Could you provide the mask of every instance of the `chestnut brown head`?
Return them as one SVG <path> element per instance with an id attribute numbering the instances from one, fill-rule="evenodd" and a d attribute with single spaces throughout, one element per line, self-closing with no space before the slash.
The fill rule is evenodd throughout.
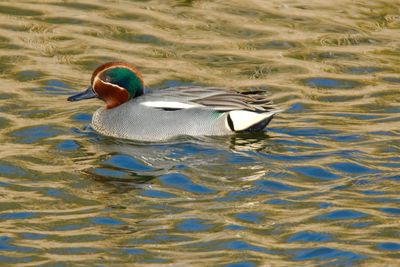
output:
<path id="1" fill-rule="evenodd" d="M 72 96 L 68 98 L 68 101 L 76 101 L 93 98 L 99 98 L 106 102 L 106 106 L 108 109 L 116 107 L 135 97 L 141 96 L 144 92 L 144 85 L 141 73 L 134 67 L 128 63 L 120 62 L 109 62 L 100 66 L 93 72 L 91 80 L 91 85 L 83 92 Z"/>

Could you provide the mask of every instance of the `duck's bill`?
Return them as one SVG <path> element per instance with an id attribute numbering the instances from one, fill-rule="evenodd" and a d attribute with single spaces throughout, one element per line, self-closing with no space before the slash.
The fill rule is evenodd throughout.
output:
<path id="1" fill-rule="evenodd" d="M 94 92 L 94 91 L 92 87 L 93 86 L 89 86 L 85 91 L 74 95 L 68 98 L 68 101 L 78 101 L 86 99 L 96 98 L 97 96 Z"/>

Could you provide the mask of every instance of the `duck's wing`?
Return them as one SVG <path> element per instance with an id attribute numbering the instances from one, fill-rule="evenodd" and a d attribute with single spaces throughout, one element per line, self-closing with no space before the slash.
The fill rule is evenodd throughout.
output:
<path id="1" fill-rule="evenodd" d="M 247 92 L 243 93 L 231 92 L 224 89 L 211 87 L 175 87 L 163 90 L 155 90 L 147 94 L 142 97 L 141 104 L 151 107 L 171 110 L 178 109 L 182 109 L 196 107 L 206 107 L 213 110 L 220 111 L 245 110 L 260 112 L 270 111 L 275 109 L 270 100 L 265 97 L 265 93 L 260 91 L 254 92 Z"/>

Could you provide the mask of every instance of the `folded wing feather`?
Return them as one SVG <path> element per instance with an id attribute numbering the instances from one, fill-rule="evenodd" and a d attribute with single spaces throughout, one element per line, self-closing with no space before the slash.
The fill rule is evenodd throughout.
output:
<path id="1" fill-rule="evenodd" d="M 226 91 L 225 89 L 206 87 L 178 87 L 157 91 L 152 95 L 157 96 L 158 100 L 154 101 L 150 100 L 141 103 L 144 105 L 155 108 L 176 109 L 182 109 L 198 107 L 206 107 L 215 110 L 221 111 L 246 110 L 262 113 L 267 111 L 274 110 L 274 106 L 272 105 L 270 100 L 266 99 L 262 93 L 256 91 L 253 95 L 250 91 L 244 94 Z"/>

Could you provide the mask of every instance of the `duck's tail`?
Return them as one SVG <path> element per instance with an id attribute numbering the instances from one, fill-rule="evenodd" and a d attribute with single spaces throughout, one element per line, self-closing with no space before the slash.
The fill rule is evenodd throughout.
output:
<path id="1" fill-rule="evenodd" d="M 263 130 L 269 123 L 272 119 L 275 114 L 283 111 L 281 108 L 276 110 L 272 110 L 268 112 L 264 112 L 260 113 L 252 111 L 244 110 L 234 110 L 229 112 L 227 118 L 227 123 L 229 127 L 232 131 L 239 132 L 255 132 Z"/>

